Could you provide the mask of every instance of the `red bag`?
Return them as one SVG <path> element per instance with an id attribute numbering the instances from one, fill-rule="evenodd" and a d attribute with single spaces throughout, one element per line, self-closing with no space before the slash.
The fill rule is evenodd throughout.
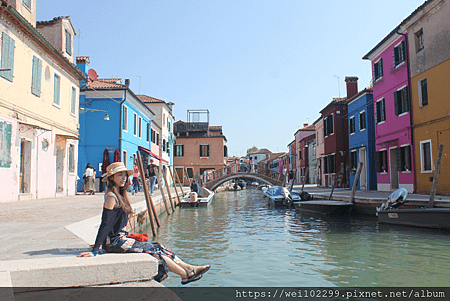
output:
<path id="1" fill-rule="evenodd" d="M 149 238 L 148 234 L 142 233 L 131 233 L 133 234 L 129 234 L 128 237 L 136 240 L 139 241 L 143 242 L 144 241 L 148 241 L 149 239 Z"/>

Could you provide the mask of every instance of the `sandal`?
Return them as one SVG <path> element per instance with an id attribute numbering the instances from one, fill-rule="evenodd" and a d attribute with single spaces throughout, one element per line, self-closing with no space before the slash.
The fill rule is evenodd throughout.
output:
<path id="1" fill-rule="evenodd" d="M 187 278 L 183 278 L 181 282 L 182 285 L 185 285 L 191 282 L 196 281 L 202 278 L 202 275 L 195 274 L 195 273 L 191 276 L 189 278 L 188 273 L 186 270 L 186 275 L 188 276 Z"/>
<path id="2" fill-rule="evenodd" d="M 195 266 L 193 271 L 194 273 L 194 275 L 202 275 L 207 272 L 210 268 L 210 265 L 207 265 L 207 266 L 198 272 L 197 273 Z"/>

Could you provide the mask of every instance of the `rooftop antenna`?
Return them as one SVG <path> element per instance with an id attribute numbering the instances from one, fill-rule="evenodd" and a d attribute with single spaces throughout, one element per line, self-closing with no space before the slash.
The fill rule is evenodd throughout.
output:
<path id="1" fill-rule="evenodd" d="M 340 94 L 339 81 L 339 77 L 335 75 L 332 75 L 338 79 L 338 93 L 340 99 Z"/>
<path id="2" fill-rule="evenodd" d="M 141 76 L 135 76 L 138 77 L 140 80 L 139 89 L 139 93 L 140 95 L 141 81 Z"/>
<path id="3" fill-rule="evenodd" d="M 78 33 L 78 37 L 79 35 L 78 40 L 78 56 L 80 56 L 80 49 L 81 35 L 81 31 L 79 28 Z"/>

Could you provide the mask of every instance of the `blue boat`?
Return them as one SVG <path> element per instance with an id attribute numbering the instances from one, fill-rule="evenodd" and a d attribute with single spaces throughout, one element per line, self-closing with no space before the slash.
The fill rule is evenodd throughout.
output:
<path id="1" fill-rule="evenodd" d="M 281 186 L 272 186 L 272 187 L 268 189 L 263 192 L 265 196 L 269 198 L 269 203 L 271 206 L 280 207 L 287 207 L 293 205 L 293 203 L 303 201 L 302 197 L 298 194 L 294 193 L 290 191 L 286 188 Z"/>

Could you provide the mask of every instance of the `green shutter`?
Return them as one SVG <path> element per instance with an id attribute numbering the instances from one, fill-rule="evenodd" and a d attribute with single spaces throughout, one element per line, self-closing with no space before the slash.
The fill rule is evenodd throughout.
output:
<path id="1" fill-rule="evenodd" d="M 13 80 L 14 58 L 15 41 L 7 35 L 7 34 L 3 32 L 2 35 L 2 52 L 1 65 L 1 69 L 11 69 L 8 71 L 2 71 L 0 72 L 2 77 L 12 82 Z"/>
<path id="2" fill-rule="evenodd" d="M 0 122 L 0 145 L 2 146 L 0 149 L 0 167 L 4 167 L 9 168 L 11 165 L 11 144 L 12 126 L 11 124 Z"/>
<path id="3" fill-rule="evenodd" d="M 32 74 L 31 89 L 31 93 L 36 96 L 40 97 L 41 87 L 41 78 L 42 64 L 41 60 L 34 56 L 33 55 L 32 66 Z"/>

